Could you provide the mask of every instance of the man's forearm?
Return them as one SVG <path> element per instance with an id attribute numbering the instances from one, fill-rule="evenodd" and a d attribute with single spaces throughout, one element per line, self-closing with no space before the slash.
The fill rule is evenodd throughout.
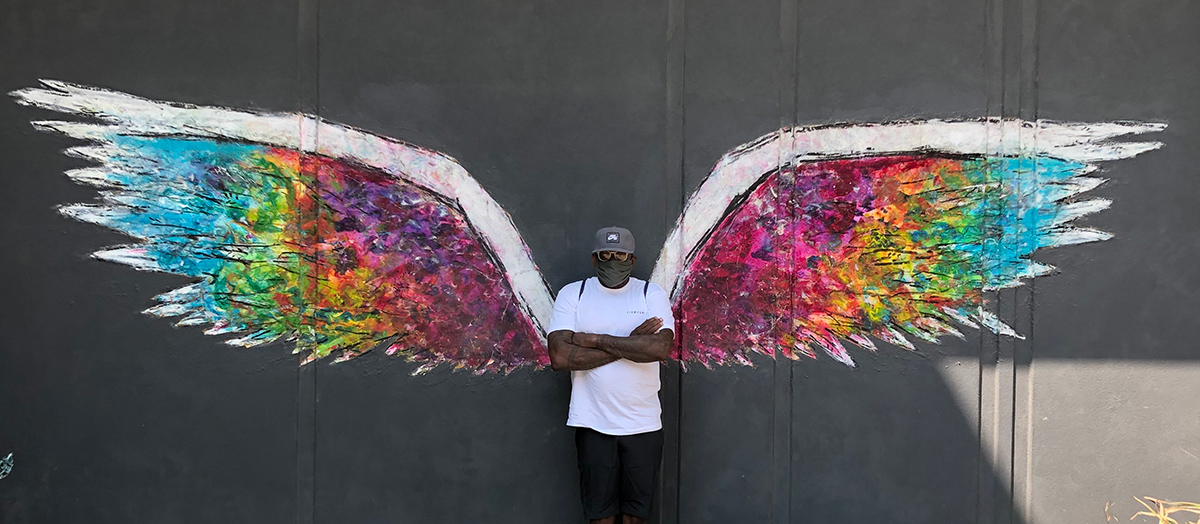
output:
<path id="1" fill-rule="evenodd" d="M 596 340 L 596 346 L 605 353 L 636 362 L 652 362 L 664 360 L 668 357 L 673 334 L 670 330 L 664 330 L 653 334 L 645 335 L 633 335 L 624 337 L 605 335 L 597 335 Z"/>
<path id="2" fill-rule="evenodd" d="M 551 333 L 547 336 L 552 370 L 563 371 L 589 370 L 615 361 L 620 358 L 596 348 L 586 347 L 572 343 L 573 332 L 564 330 Z"/>
<path id="3" fill-rule="evenodd" d="M 583 347 L 571 344 L 566 350 L 566 353 L 561 363 L 564 364 L 556 369 L 573 371 L 578 370 L 589 370 L 618 360 L 620 357 L 600 349 Z"/>

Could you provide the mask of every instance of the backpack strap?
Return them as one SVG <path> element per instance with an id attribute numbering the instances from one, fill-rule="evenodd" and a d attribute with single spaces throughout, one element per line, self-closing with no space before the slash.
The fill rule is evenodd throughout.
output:
<path id="1" fill-rule="evenodd" d="M 643 288 L 643 310 L 649 315 L 648 292 L 649 281 L 645 281 Z"/>
<path id="2" fill-rule="evenodd" d="M 584 279 L 581 284 L 578 295 L 577 300 L 581 300 L 584 289 L 586 285 L 586 282 L 590 279 Z"/>

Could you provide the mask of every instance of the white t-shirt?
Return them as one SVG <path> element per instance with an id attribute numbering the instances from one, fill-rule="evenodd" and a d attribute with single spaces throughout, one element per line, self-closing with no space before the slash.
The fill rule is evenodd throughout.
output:
<path id="1" fill-rule="evenodd" d="M 630 435 L 661 429 L 661 408 L 658 392 L 660 388 L 659 362 L 638 363 L 623 358 L 591 370 L 572 371 L 572 391 L 567 426 L 590 428 L 609 435 Z M 575 332 L 627 336 L 647 318 L 658 317 L 663 321 L 662 329 L 674 330 L 674 321 L 668 295 L 660 286 L 631 277 L 621 289 L 610 289 L 601 285 L 596 277 L 566 285 L 557 295 L 553 316 L 547 331 L 570 330 Z M 579 287 L 586 282 L 581 298 Z"/>

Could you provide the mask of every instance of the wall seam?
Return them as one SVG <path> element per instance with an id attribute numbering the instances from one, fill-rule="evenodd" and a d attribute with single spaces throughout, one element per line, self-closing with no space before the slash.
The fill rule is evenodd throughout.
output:
<path id="1" fill-rule="evenodd" d="M 670 210 L 677 209 L 682 214 L 687 193 L 684 163 L 686 147 L 685 126 L 686 114 L 684 105 L 686 54 L 686 0 L 667 0 L 666 55 L 665 132 L 665 176 L 664 215 L 669 228 L 675 222 Z M 679 524 L 681 508 L 680 485 L 682 476 L 683 364 L 682 359 L 678 362 L 665 368 L 666 382 L 664 390 L 675 398 L 668 400 L 668 407 L 674 410 L 664 410 L 664 414 L 673 411 L 674 419 L 673 424 L 663 424 L 667 429 L 660 487 L 659 521 L 665 524 Z M 686 343 L 687 331 L 685 322 L 678 322 L 682 328 L 678 330 L 679 344 L 682 349 Z M 677 194 L 672 196 L 672 177 L 678 179 Z M 671 205 L 673 196 L 678 197 L 678 208 Z"/>
<path id="2" fill-rule="evenodd" d="M 315 362 L 297 367 L 296 471 L 297 475 L 296 494 L 296 524 L 316 524 L 316 491 L 317 371 Z M 320 70 L 319 41 L 319 0 L 297 0 L 297 79 L 299 96 L 298 105 L 302 113 L 320 118 L 319 87 Z M 308 129 L 305 116 L 299 119 L 302 152 L 307 146 L 304 133 L 313 132 L 312 151 L 317 151 L 319 138 L 316 134 L 319 127 L 315 125 Z M 302 178 L 316 180 L 311 166 L 301 158 L 299 167 Z M 298 225 L 303 233 L 308 233 L 302 226 Z"/>
<path id="3" fill-rule="evenodd" d="M 783 354 L 780 347 L 774 351 L 772 374 L 773 409 L 772 416 L 772 485 L 770 519 L 773 523 L 791 523 L 792 442 L 794 385 L 793 361 Z M 798 39 L 798 0 L 780 0 L 779 50 L 780 54 L 777 105 L 779 117 L 779 154 L 776 168 L 781 171 L 791 164 L 792 137 L 797 118 L 799 44 Z M 794 316 L 794 297 L 789 296 L 790 307 L 785 330 L 791 332 Z M 794 257 L 789 252 L 788 269 L 789 282 L 795 276 Z M 795 221 L 790 215 L 789 228 L 794 227 Z M 789 285 L 789 295 L 794 286 Z"/>
<path id="4" fill-rule="evenodd" d="M 994 339 L 983 329 L 978 329 L 978 366 L 977 429 L 976 498 L 975 519 L 977 524 L 986 524 L 994 522 L 995 494 L 993 475 L 998 471 L 993 471 L 996 455 L 994 448 L 994 433 L 997 422 L 994 418 L 998 406 L 995 390 L 997 377 L 996 370 L 998 353 L 990 350 Z M 983 4 L 985 33 L 984 77 L 986 81 L 985 95 L 986 117 L 1003 117 L 1004 83 L 1004 0 L 985 0 Z M 987 150 L 989 156 L 1003 152 L 992 151 L 993 145 L 1001 142 L 997 137 L 990 136 L 989 130 Z M 986 299 L 990 293 L 982 291 L 985 275 L 981 270 L 981 297 Z"/>
<path id="5" fill-rule="evenodd" d="M 1030 522 L 1032 517 L 1033 375 L 1033 364 L 1035 343 L 1034 320 L 1036 312 L 1036 278 L 1028 281 L 1024 314 L 1026 339 L 1017 345 L 1018 353 L 1014 355 L 1013 414 L 1013 440 L 1012 445 L 1013 473 L 1011 491 L 1014 522 Z M 1039 0 L 1022 0 L 1022 21 L 1019 117 L 1033 121 L 1038 127 L 1038 57 L 1040 37 L 1039 24 Z M 1031 138 L 1036 147 L 1037 134 L 1033 133 Z M 1039 169 L 1039 159 L 1035 158 L 1035 170 Z"/>

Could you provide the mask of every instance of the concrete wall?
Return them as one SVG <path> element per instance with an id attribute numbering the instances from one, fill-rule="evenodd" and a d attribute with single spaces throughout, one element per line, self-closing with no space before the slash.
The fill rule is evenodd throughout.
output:
<path id="1" fill-rule="evenodd" d="M 742 1 L 595 2 L 318 0 L 237 2 L 9 0 L 0 6 L 0 87 L 5 93 L 50 78 L 116 89 L 160 100 L 274 111 L 301 111 L 445 152 L 458 160 L 511 215 L 553 289 L 588 275 L 588 238 L 597 227 L 619 222 L 636 231 L 640 246 L 660 246 L 688 196 L 727 150 L 784 126 L 913 118 L 998 116 L 1098 122 L 1121 120 L 1168 122 L 1161 150 L 1103 165 L 1108 183 L 1093 192 L 1115 203 L 1083 222 L 1116 235 L 1110 241 L 1038 251 L 1062 273 L 992 295 L 1001 317 L 1025 335 L 1021 340 L 975 331 L 917 351 L 856 352 L 857 370 L 830 361 L 757 359 L 755 367 L 666 368 L 662 395 L 668 439 L 656 520 L 666 523 L 830 521 L 1024 523 L 1103 522 L 1106 501 L 1122 520 L 1138 509 L 1133 495 L 1200 501 L 1200 348 L 1196 347 L 1200 174 L 1191 160 L 1200 119 L 1200 4 L 1186 0 Z M 345 363 L 299 366 L 286 347 L 232 348 L 191 329 L 139 314 L 153 295 L 185 284 L 188 279 L 92 261 L 87 253 L 128 240 L 117 233 L 66 219 L 54 207 L 94 197 L 61 173 L 86 163 L 59 153 L 76 142 L 29 127 L 48 112 L 0 102 L 0 174 L 3 295 L 0 310 L 0 456 L 13 452 L 14 468 L 0 483 L 0 521 L 13 523 L 332 522 L 571 522 L 581 519 L 571 433 L 564 425 L 569 386 L 566 375 L 528 369 L 478 377 L 444 368 L 412 378 L 413 364 L 375 352 Z"/>

